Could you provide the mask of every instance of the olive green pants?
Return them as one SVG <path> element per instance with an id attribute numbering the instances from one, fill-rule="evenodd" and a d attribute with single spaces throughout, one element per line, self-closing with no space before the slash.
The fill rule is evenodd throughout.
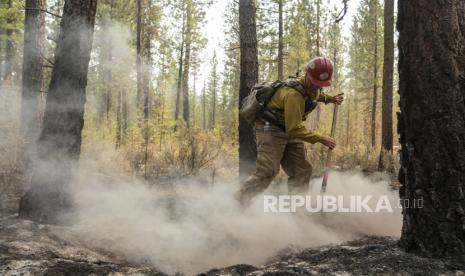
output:
<path id="1" fill-rule="evenodd" d="M 293 139 L 286 133 L 278 127 L 270 125 L 265 126 L 263 122 L 256 122 L 256 135 L 257 153 L 256 170 L 242 185 L 235 197 L 244 205 L 248 205 L 253 197 L 265 190 L 279 172 L 281 165 L 288 178 L 288 189 L 290 194 L 299 194 L 307 192 L 312 171 L 312 167 L 307 157 L 304 142 L 297 139 Z"/>

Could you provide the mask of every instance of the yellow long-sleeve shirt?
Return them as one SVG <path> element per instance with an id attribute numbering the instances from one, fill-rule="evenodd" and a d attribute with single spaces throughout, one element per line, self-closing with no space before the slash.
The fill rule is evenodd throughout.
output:
<path id="1" fill-rule="evenodd" d="M 305 100 L 301 93 L 290 87 L 284 86 L 279 88 L 273 96 L 267 106 L 268 109 L 276 111 L 275 113 L 280 123 L 285 126 L 285 131 L 293 138 L 300 139 L 306 142 L 315 143 L 319 141 L 322 136 L 319 134 L 306 128 L 303 124 L 307 116 L 312 111 L 305 113 Z M 320 91 L 320 89 L 313 89 L 307 84 L 304 76 L 298 80 L 303 86 L 308 94 L 309 98 L 314 101 L 326 102 L 331 98 Z"/>

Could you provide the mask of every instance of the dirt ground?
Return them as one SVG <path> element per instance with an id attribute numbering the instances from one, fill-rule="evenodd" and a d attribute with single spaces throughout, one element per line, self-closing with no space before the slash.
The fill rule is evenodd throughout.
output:
<path id="1" fill-rule="evenodd" d="M 148 264 L 140 263 L 130 263 L 108 252 L 96 248 L 92 248 L 78 241 L 75 230 L 71 227 L 41 225 L 25 220 L 20 220 L 13 217 L 8 217 L 0 220 L 0 275 L 154 275 L 167 275 Z M 422 258 L 402 251 L 397 245 L 397 240 L 387 237 L 366 237 L 366 238 L 339 245 L 331 245 L 303 250 L 290 248 L 286 249 L 262 266 L 257 267 L 245 264 L 240 264 L 224 268 L 213 269 L 200 275 L 214 276 L 219 275 L 368 275 L 376 274 L 417 275 L 465 275 L 464 271 L 458 271 L 451 269 L 441 260 Z"/>

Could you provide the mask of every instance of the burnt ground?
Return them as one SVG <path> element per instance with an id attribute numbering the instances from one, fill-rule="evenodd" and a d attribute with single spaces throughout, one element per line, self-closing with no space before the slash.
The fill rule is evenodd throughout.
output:
<path id="1" fill-rule="evenodd" d="M 130 263 L 101 249 L 91 249 L 78 241 L 76 233 L 71 227 L 39 225 L 35 223 L 10 217 L 0 219 L 0 275 L 166 275 L 150 265 Z M 265 275 L 271 276 L 286 275 L 370 275 L 375 274 L 400 275 L 465 275 L 462 271 L 456 271 L 450 268 L 440 260 L 419 257 L 402 251 L 397 244 L 397 240 L 389 237 L 366 237 L 366 238 L 338 245 L 331 245 L 303 250 L 291 249 L 285 249 L 265 265 L 257 266 L 242 264 L 224 268 L 213 269 L 200 275 L 210 276 L 229 275 L 248 275 L 252 276 Z"/>

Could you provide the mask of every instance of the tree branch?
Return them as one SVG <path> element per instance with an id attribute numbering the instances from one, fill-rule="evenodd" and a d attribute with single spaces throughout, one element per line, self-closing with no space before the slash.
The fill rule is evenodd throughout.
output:
<path id="1" fill-rule="evenodd" d="M 344 8 L 342 9 L 338 15 L 335 20 L 336 23 L 340 23 L 338 22 L 342 21 L 346 14 L 348 9 L 348 4 L 346 3 L 350 0 L 342 0 L 343 4 L 344 4 Z"/>
<path id="2" fill-rule="evenodd" d="M 62 18 L 62 16 L 51 12 L 47 10 L 44 9 L 34 8 L 23 7 L 25 6 L 22 7 L 26 10 L 36 10 L 42 12 L 44 12 L 50 15 L 60 18 Z"/>

